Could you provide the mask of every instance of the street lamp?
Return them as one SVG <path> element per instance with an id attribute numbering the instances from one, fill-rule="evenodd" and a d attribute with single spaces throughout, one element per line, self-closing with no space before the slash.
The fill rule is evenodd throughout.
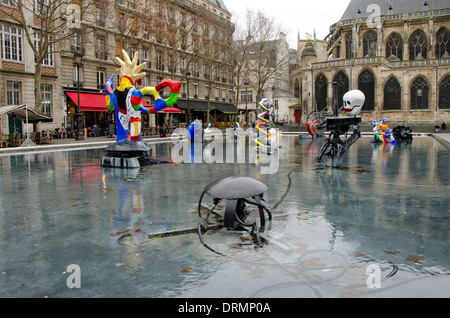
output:
<path id="1" fill-rule="evenodd" d="M 75 140 L 80 141 L 84 140 L 84 134 L 83 125 L 84 127 L 83 119 L 81 115 L 80 104 L 80 88 L 81 84 L 80 77 L 80 66 L 82 58 L 83 55 L 81 50 L 77 50 L 74 55 L 76 67 L 76 82 L 75 84 L 77 88 L 77 92 L 78 102 L 76 110 L 76 117 L 77 129 L 75 137 Z"/>
<path id="2" fill-rule="evenodd" d="M 246 124 L 248 127 L 248 86 L 249 84 L 247 79 L 244 83 L 244 84 L 246 88 L 245 96 L 246 96 Z"/>
<path id="3" fill-rule="evenodd" d="M 191 120 L 190 115 L 190 106 L 189 89 L 189 81 L 191 73 L 188 71 L 186 72 L 187 86 L 187 97 L 188 105 L 187 122 L 187 126 L 189 126 Z"/>

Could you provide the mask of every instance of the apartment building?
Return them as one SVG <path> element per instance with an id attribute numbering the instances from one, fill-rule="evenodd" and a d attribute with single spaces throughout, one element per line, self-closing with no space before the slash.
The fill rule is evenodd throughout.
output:
<path id="1" fill-rule="evenodd" d="M 142 80 L 141 86 L 153 86 L 165 78 L 183 81 L 183 86 L 177 106 L 181 113 L 144 116 L 143 128 L 149 127 L 165 121 L 176 123 L 186 122 L 189 113 L 191 121 L 196 118 L 206 121 L 211 115 L 211 121 L 234 111 L 233 100 L 232 66 L 224 49 L 231 40 L 234 29 L 229 11 L 221 0 L 120 0 L 92 1 L 76 0 L 67 2 L 60 0 L 28 0 L 27 7 L 34 6 L 34 11 L 26 13 L 27 25 L 33 20 L 34 26 L 29 30 L 40 30 L 39 13 L 43 10 L 49 10 L 51 5 L 58 5 L 57 20 L 66 27 L 58 32 L 60 39 L 50 46 L 48 55 L 41 64 L 41 105 L 36 107 L 34 95 L 35 56 L 27 41 L 22 25 L 9 17 L 19 11 L 15 0 L 0 0 L 0 19 L 2 48 L 0 80 L 1 86 L 1 105 L 25 104 L 51 116 L 53 122 L 40 124 L 41 129 L 54 129 L 64 126 L 74 132 L 77 111 L 81 113 L 83 128 L 96 126 L 103 129 L 114 116 L 107 114 L 103 91 L 105 82 L 113 75 L 116 84 L 118 80 L 118 66 L 115 61 L 115 56 L 121 56 L 122 48 L 130 54 L 139 53 L 140 61 L 147 64 L 144 70 L 147 74 Z M 9 118 L 2 120 L 2 131 L 9 131 Z M 152 105 L 152 96 L 145 96 L 146 103 Z M 219 41 L 224 46 L 217 46 L 215 41 Z M 168 91 L 162 95 L 168 97 Z"/>

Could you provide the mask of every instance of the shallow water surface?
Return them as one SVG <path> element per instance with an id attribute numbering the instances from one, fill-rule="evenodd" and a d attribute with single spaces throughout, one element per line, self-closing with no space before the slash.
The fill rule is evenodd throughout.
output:
<path id="1" fill-rule="evenodd" d="M 450 152 L 433 138 L 415 138 L 412 143 L 393 145 L 372 145 L 367 138 L 361 138 L 351 147 L 339 169 L 326 168 L 314 161 L 321 143 L 315 140 L 300 140 L 296 137 L 282 137 L 282 147 L 274 157 L 280 164 L 275 174 L 262 174 L 262 165 L 245 150 L 245 163 L 204 163 L 189 163 L 148 166 L 135 170 L 105 169 L 98 165 L 105 149 L 73 150 L 0 157 L 0 293 L 1 297 L 383 297 L 449 297 L 450 269 L 449 193 L 450 187 Z M 202 237 L 209 250 L 201 242 L 196 229 L 201 220 L 196 209 L 203 187 L 216 180 L 233 175 L 252 177 L 266 183 L 269 189 L 264 195 L 266 205 L 273 210 L 273 218 L 259 234 L 268 242 L 258 249 L 247 233 L 222 229 L 208 230 Z M 151 145 L 155 158 L 171 161 L 172 142 Z M 68 288 L 67 281 L 71 273 L 66 268 L 74 263 L 80 267 L 80 288 Z M 213 200 L 206 195 L 202 203 L 209 206 Z M 222 201 L 216 211 L 223 212 L 226 203 Z M 178 235 L 153 236 L 158 233 L 169 233 Z M 250 218 L 258 216 L 252 212 Z"/>

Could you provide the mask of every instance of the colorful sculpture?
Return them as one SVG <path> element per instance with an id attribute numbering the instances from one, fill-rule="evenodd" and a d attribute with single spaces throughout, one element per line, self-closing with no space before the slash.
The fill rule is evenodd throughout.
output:
<path id="1" fill-rule="evenodd" d="M 319 121 L 315 120 L 313 121 L 308 121 L 307 124 L 307 131 L 310 136 L 313 137 L 316 135 L 319 125 Z"/>
<path id="2" fill-rule="evenodd" d="M 258 114 L 257 118 L 260 122 L 256 125 L 256 129 L 258 134 L 258 136 L 255 140 L 256 145 L 257 143 L 257 148 L 262 148 L 260 147 L 266 146 L 261 142 L 269 136 L 269 133 L 260 128 L 266 125 L 269 125 L 269 116 L 270 106 L 269 101 L 267 98 L 263 98 L 259 103 L 259 105 L 263 111 Z"/>
<path id="3" fill-rule="evenodd" d="M 111 76 L 105 86 L 105 97 L 109 112 L 115 110 L 116 128 L 117 139 L 115 144 L 108 146 L 105 150 L 107 154 L 101 158 L 101 167 L 126 168 L 138 168 L 142 165 L 165 163 L 159 160 L 151 159 L 152 150 L 141 138 L 141 113 L 148 114 L 154 114 L 169 106 L 174 105 L 177 101 L 181 85 L 181 82 L 176 82 L 166 78 L 154 87 L 145 87 L 141 89 L 134 88 L 135 83 L 141 84 L 141 78 L 145 73 L 141 71 L 146 64 L 137 65 L 139 56 L 136 52 L 132 61 L 126 51 L 122 50 L 124 61 L 116 56 L 116 60 L 120 65 L 120 85 L 114 90 L 114 76 Z M 142 105 L 143 96 L 147 94 L 153 94 L 155 98 L 155 103 L 153 107 L 147 108 Z M 169 87 L 171 91 L 169 98 L 163 100 L 158 93 L 165 87 Z"/>
<path id="4" fill-rule="evenodd" d="M 396 144 L 396 140 L 393 133 L 393 130 L 388 128 L 387 121 L 388 121 L 385 117 L 380 123 L 376 122 L 374 119 L 370 119 L 373 126 L 374 138 L 373 142 L 374 141 L 379 141 L 387 143 L 390 143 L 394 145 Z"/>
<path id="5" fill-rule="evenodd" d="M 150 114 L 154 114 L 169 106 L 174 105 L 177 101 L 181 85 L 181 82 L 176 82 L 169 79 L 165 79 L 154 87 L 145 87 L 141 89 L 135 89 L 134 83 L 140 83 L 142 77 L 145 73 L 140 73 L 145 63 L 137 65 L 139 56 L 138 52 L 135 53 L 132 62 L 126 51 L 122 50 L 124 61 L 116 56 L 116 60 L 121 66 L 120 72 L 121 78 L 120 84 L 115 90 L 113 83 L 114 74 L 105 85 L 105 93 L 106 103 L 110 113 L 114 108 L 117 128 L 117 142 L 128 140 L 133 141 L 141 140 L 141 113 Z M 155 98 L 155 103 L 153 107 L 148 108 L 142 107 L 142 97 L 147 94 L 152 94 Z M 171 91 L 169 98 L 165 100 L 160 97 L 159 91 L 168 86 Z"/>

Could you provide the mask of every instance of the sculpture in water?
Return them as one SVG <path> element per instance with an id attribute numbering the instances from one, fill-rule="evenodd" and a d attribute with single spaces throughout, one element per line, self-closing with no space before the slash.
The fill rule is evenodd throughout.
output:
<path id="1" fill-rule="evenodd" d="M 150 159 L 151 153 L 151 149 L 146 143 L 141 140 L 141 114 L 154 114 L 169 106 L 174 105 L 177 101 L 181 85 L 181 82 L 173 81 L 169 79 L 165 79 L 159 83 L 154 87 L 145 87 L 141 89 L 134 88 L 135 83 L 141 83 L 142 77 L 146 75 L 145 72 L 141 72 L 146 63 L 137 65 L 139 57 L 138 53 L 135 53 L 132 61 L 126 51 L 122 50 L 123 60 L 117 56 L 116 59 L 120 66 L 120 75 L 121 79 L 118 87 L 114 89 L 114 75 L 110 77 L 105 86 L 105 95 L 108 111 L 115 111 L 117 138 L 115 144 L 106 148 L 107 156 L 102 157 L 102 166 L 111 167 L 130 168 L 134 168 L 138 167 L 142 164 L 150 164 L 159 162 Z M 143 96 L 147 94 L 152 94 L 155 98 L 155 103 L 153 107 L 147 108 L 143 106 Z M 159 93 L 164 87 L 169 87 L 171 91 L 169 98 L 165 99 L 161 98 Z"/>

